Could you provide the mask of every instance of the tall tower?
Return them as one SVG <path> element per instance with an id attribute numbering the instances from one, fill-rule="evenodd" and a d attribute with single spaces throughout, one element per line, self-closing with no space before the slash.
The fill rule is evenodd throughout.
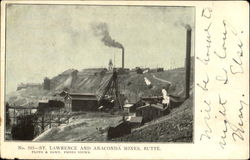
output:
<path id="1" fill-rule="evenodd" d="M 185 97 L 186 99 L 189 98 L 190 94 L 189 96 L 190 88 L 190 77 L 191 63 L 190 61 L 191 57 L 190 59 L 191 53 L 191 36 L 192 30 L 190 26 L 188 25 L 186 25 L 186 52 L 185 66 L 186 70 L 186 76 L 185 76 L 186 78 L 185 87 L 186 85 L 185 90 L 186 90 L 185 93 Z"/>
<path id="2" fill-rule="evenodd" d="M 113 64 L 112 59 L 109 60 L 108 69 L 111 70 L 113 69 Z"/>

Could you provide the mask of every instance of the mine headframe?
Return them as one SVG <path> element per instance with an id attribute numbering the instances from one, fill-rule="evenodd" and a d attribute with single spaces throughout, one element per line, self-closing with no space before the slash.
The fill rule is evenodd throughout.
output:
<path id="1" fill-rule="evenodd" d="M 113 104 L 114 108 L 121 109 L 119 108 L 123 108 L 122 107 L 120 99 L 120 95 L 118 85 L 118 77 L 117 73 L 118 74 L 115 68 L 114 67 L 112 77 L 110 79 L 107 86 L 106 86 L 102 95 L 100 99 L 101 100 L 107 100 Z"/>

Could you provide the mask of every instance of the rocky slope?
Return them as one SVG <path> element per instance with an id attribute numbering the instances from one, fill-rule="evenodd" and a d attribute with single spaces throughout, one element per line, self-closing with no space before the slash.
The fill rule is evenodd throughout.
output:
<path id="1" fill-rule="evenodd" d="M 29 87 L 21 89 L 11 93 L 6 96 L 6 101 L 11 104 L 22 106 L 37 106 L 39 99 L 50 99 L 55 94 L 60 92 L 65 89 L 67 89 L 71 92 L 80 93 L 95 93 L 98 95 L 102 94 L 105 87 L 112 76 L 112 72 L 103 72 L 103 68 L 92 68 L 90 69 L 84 69 L 80 71 L 73 69 L 69 69 L 58 75 L 50 79 L 51 84 L 50 86 L 50 90 L 44 90 L 42 85 L 35 87 Z M 119 91 L 132 103 L 136 102 L 142 96 L 161 95 L 161 89 L 165 86 L 169 86 L 169 93 L 173 95 L 184 96 L 185 80 L 185 68 L 176 68 L 178 69 L 169 70 L 161 72 L 149 72 L 142 74 L 138 74 L 135 72 L 129 72 L 129 74 L 123 74 L 118 76 Z M 151 83 L 150 87 L 144 82 L 146 77 Z M 193 76 L 191 76 L 190 84 L 193 84 Z M 193 68 L 193 58 L 192 60 L 191 67 Z M 191 71 L 191 75 L 193 75 L 193 69 Z M 168 85 L 170 81 L 171 85 Z"/>

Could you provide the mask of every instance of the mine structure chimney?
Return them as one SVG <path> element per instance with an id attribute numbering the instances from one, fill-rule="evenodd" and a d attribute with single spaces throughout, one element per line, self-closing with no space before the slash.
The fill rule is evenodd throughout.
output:
<path id="1" fill-rule="evenodd" d="M 190 91 L 190 80 L 191 64 L 191 37 L 192 30 L 191 27 L 188 25 L 186 25 L 186 52 L 185 67 L 186 71 L 185 80 L 185 97 L 186 99 L 189 98 L 190 94 L 189 95 Z"/>
<path id="2" fill-rule="evenodd" d="M 122 69 L 124 69 L 124 47 L 120 48 L 122 49 Z"/>

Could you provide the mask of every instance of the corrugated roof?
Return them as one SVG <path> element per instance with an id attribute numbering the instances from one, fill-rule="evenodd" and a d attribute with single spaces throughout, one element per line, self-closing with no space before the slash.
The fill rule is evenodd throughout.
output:
<path id="1" fill-rule="evenodd" d="M 94 93 L 69 93 L 70 96 L 96 96 L 96 94 Z"/>
<path id="2" fill-rule="evenodd" d="M 103 78 L 101 82 L 100 82 L 97 91 L 96 89 L 96 94 L 99 100 L 100 100 L 100 99 L 102 96 L 106 88 L 109 84 L 112 79 L 112 76 L 114 75 L 110 74 L 106 74 Z"/>
<path id="3" fill-rule="evenodd" d="M 97 98 L 95 94 L 93 93 L 70 93 L 69 96 L 70 96 L 72 100 L 97 100 Z"/>

